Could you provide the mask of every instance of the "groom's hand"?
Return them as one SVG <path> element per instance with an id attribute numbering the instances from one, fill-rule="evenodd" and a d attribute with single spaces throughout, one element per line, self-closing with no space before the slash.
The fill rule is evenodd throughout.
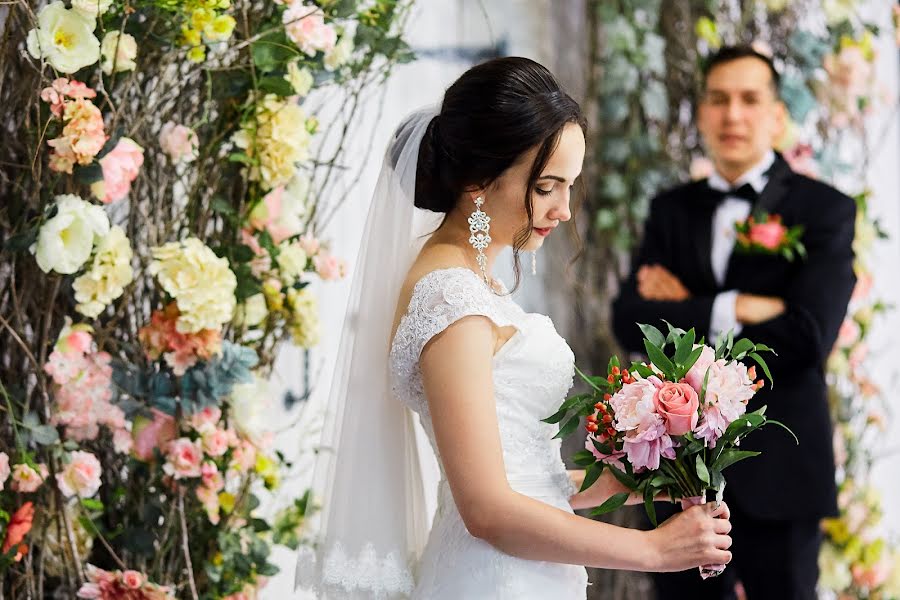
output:
<path id="1" fill-rule="evenodd" d="M 643 299 L 655 301 L 682 301 L 690 298 L 691 294 L 678 278 L 664 267 L 657 264 L 641 266 L 638 270 L 636 276 L 638 292 Z"/>

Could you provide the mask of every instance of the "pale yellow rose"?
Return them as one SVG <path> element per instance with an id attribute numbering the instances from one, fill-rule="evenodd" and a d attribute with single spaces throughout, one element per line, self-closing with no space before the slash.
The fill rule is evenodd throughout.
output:
<path id="1" fill-rule="evenodd" d="M 323 62 L 326 70 L 330 71 L 334 71 L 346 63 L 350 58 L 354 49 L 353 37 L 349 35 L 344 35 L 336 45 L 330 50 L 326 52 Z"/>
<path id="2" fill-rule="evenodd" d="M 237 326 L 241 326 L 254 327 L 262 323 L 268 315 L 268 311 L 265 296 L 261 292 L 246 299 L 244 303 L 238 305 L 235 312 L 235 322 Z"/>
<path id="3" fill-rule="evenodd" d="M 117 31 L 111 31 L 105 35 L 101 44 L 101 55 L 102 57 L 101 68 L 105 74 L 110 75 L 113 71 L 114 66 L 116 72 L 128 71 L 136 69 L 137 44 L 134 37 L 127 33 L 121 34 Z"/>
<path id="4" fill-rule="evenodd" d="M 288 327 L 295 344 L 301 347 L 309 348 L 317 344 L 320 338 L 320 328 L 317 301 L 314 295 L 306 288 L 300 290 L 289 288 L 286 295 L 287 305 L 289 312 Z"/>
<path id="5" fill-rule="evenodd" d="M 73 9 L 85 16 L 93 19 L 102 14 L 106 13 L 112 5 L 113 0 L 72 0 L 71 4 Z"/>
<path id="6" fill-rule="evenodd" d="M 114 225 L 99 244 L 91 268 L 73 282 L 73 288 L 77 303 L 76 310 L 89 318 L 95 318 L 114 300 L 122 295 L 125 287 L 134 279 L 131 261 L 133 254 L 129 241 L 121 227 Z"/>
<path id="7" fill-rule="evenodd" d="M 46 273 L 52 271 L 62 274 L 71 274 L 77 272 L 90 256 L 95 241 L 107 234 L 109 230 L 109 219 L 101 207 L 88 203 L 76 195 L 68 194 L 56 197 L 57 214 L 42 225 L 36 244 L 30 249 L 36 258 L 39 267 Z"/>
<path id="8" fill-rule="evenodd" d="M 64 3 L 58 0 L 43 8 L 38 15 L 38 27 L 28 33 L 26 44 L 29 52 L 34 58 L 44 58 L 53 68 L 62 73 L 70 74 L 97 62 L 100 57 L 100 43 L 94 35 L 95 20 L 73 9 L 66 9 Z"/>
<path id="9" fill-rule="evenodd" d="M 308 257 L 306 253 L 298 243 L 285 241 L 279 247 L 280 252 L 277 259 L 280 274 L 284 282 L 289 285 L 294 283 L 302 275 L 306 268 Z"/>
<path id="10" fill-rule="evenodd" d="M 306 96 L 311 90 L 314 83 L 314 77 L 312 73 L 308 68 L 300 67 L 299 60 L 294 60 L 287 64 L 287 72 L 284 77 L 292 86 L 296 94 L 300 96 Z"/>

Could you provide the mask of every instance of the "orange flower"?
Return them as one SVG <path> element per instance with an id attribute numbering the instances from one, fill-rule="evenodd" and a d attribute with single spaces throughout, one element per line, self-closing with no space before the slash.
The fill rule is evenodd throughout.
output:
<path id="1" fill-rule="evenodd" d="M 30 501 L 22 505 L 13 515 L 7 527 L 6 536 L 2 548 L 3 553 L 8 552 L 10 548 L 20 544 L 32 527 L 32 523 L 34 515 L 34 510 L 33 503 Z"/>

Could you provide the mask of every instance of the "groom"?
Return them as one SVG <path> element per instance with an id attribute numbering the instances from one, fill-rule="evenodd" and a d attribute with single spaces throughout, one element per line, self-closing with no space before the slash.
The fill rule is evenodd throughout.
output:
<path id="1" fill-rule="evenodd" d="M 656 576 L 658 599 L 733 599 L 736 578 L 742 582 L 749 600 L 814 599 L 818 575 L 817 558 L 821 539 L 819 519 L 837 514 L 832 437 L 823 367 L 838 334 L 855 281 L 852 248 L 856 207 L 853 200 L 827 185 L 795 173 L 771 147 L 783 128 L 787 111 L 778 96 L 779 76 L 770 59 L 748 47 L 726 47 L 710 59 L 704 71 L 704 91 L 697 113 L 699 131 L 716 170 L 710 177 L 660 194 L 653 200 L 642 243 L 631 272 L 613 306 L 613 327 L 618 340 L 628 351 L 643 352 L 642 335 L 636 323 L 651 323 L 664 328 L 661 319 L 685 330 L 693 327 L 711 343 L 729 331 L 773 348 L 778 355 L 765 354 L 775 385 L 768 381 L 750 402 L 749 411 L 767 405 L 767 416 L 786 424 L 799 438 L 799 447 L 782 428 L 766 427 L 750 436 L 741 447 L 761 451 L 761 455 L 728 468 L 725 497 L 732 510 L 733 561 L 722 576 L 702 582 L 696 571 Z M 807 256 L 790 261 L 777 254 L 748 254 L 735 247 L 734 222 L 745 220 L 752 210 L 780 216 L 786 226 L 802 225 Z"/>

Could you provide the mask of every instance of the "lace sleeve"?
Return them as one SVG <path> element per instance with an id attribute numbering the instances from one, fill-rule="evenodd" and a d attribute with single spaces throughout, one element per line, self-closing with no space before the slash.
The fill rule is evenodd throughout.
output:
<path id="1" fill-rule="evenodd" d="M 417 282 L 402 327 L 398 330 L 395 345 L 396 349 L 403 349 L 407 360 L 417 362 L 424 347 L 432 338 L 463 317 L 475 315 L 485 316 L 501 327 L 513 324 L 511 319 L 498 309 L 495 295 L 474 272 L 465 268 L 432 271 Z"/>

